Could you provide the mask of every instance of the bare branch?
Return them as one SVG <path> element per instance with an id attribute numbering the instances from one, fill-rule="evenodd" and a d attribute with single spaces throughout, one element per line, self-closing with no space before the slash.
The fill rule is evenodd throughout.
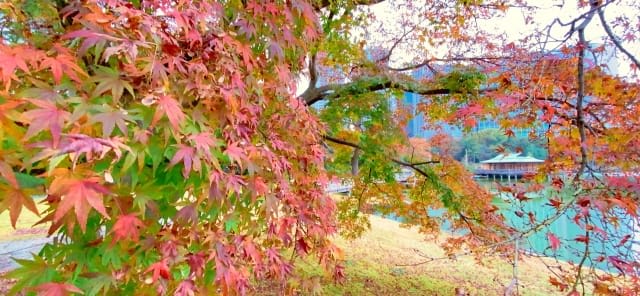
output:
<path id="1" fill-rule="evenodd" d="M 375 61 L 378 63 L 389 59 L 398 45 L 404 40 L 404 38 L 417 29 L 417 25 L 413 26 L 410 30 L 406 31 L 395 41 L 394 42 L 390 48 L 387 54 L 381 58 Z"/>
<path id="2" fill-rule="evenodd" d="M 414 70 L 423 67 L 431 67 L 431 63 L 438 62 L 449 62 L 460 61 L 483 62 L 492 64 L 497 65 L 496 60 L 504 60 L 513 58 L 508 56 L 502 56 L 500 57 L 468 57 L 446 58 L 434 58 L 428 59 L 420 63 L 403 67 L 396 68 L 392 67 L 387 67 L 388 70 L 392 71 L 401 72 L 405 71 Z"/>
<path id="3" fill-rule="evenodd" d="M 640 68 L 640 61 L 632 54 L 625 48 L 622 45 L 620 41 L 617 37 L 613 32 L 611 28 L 605 20 L 604 11 L 600 6 L 597 11 L 600 21 L 605 31 L 612 41 L 616 47 L 630 59 L 636 66 L 636 67 Z"/>
<path id="4" fill-rule="evenodd" d="M 383 2 L 385 0 L 357 0 L 353 2 L 356 5 L 372 5 Z M 327 7 L 331 4 L 331 1 L 327 0 L 322 0 L 314 3 L 314 8 L 318 10 Z"/>

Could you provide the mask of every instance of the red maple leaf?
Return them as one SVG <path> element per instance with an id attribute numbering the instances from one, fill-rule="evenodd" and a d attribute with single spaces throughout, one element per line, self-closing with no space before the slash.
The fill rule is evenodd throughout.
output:
<path id="1" fill-rule="evenodd" d="M 170 123 L 175 130 L 179 130 L 181 123 L 185 120 L 185 116 L 179 103 L 172 97 L 167 95 L 164 95 L 159 97 L 157 101 L 158 107 L 153 117 L 152 121 L 152 125 L 158 122 L 162 117 L 162 116 L 166 115 Z"/>
<path id="2" fill-rule="evenodd" d="M 239 164 L 242 164 L 242 160 L 245 158 L 244 153 L 244 151 L 234 143 L 228 145 L 224 153 L 228 155 L 231 160 L 233 160 Z"/>
<path id="3" fill-rule="evenodd" d="M 552 250 L 556 251 L 560 246 L 560 241 L 553 233 L 549 232 L 547 234 L 547 238 L 549 242 L 549 244 Z"/>
<path id="4" fill-rule="evenodd" d="M 562 201 L 555 199 L 550 199 L 548 205 L 549 205 L 557 209 L 558 210 L 559 210 L 561 205 L 562 205 Z"/>
<path id="5" fill-rule="evenodd" d="M 60 46 L 54 46 L 59 53 L 54 57 L 44 56 L 40 64 L 40 70 L 48 68 L 51 72 L 53 76 L 55 83 L 58 84 L 61 82 L 63 74 L 67 74 L 67 76 L 77 82 L 83 82 L 81 78 L 77 75 L 80 74 L 87 77 L 87 74 L 82 70 L 73 56 L 67 50 Z"/>
<path id="6" fill-rule="evenodd" d="M 588 243 L 589 241 L 589 237 L 588 237 L 584 235 L 580 235 L 575 238 L 575 241 L 584 243 Z"/>
<path id="7" fill-rule="evenodd" d="M 560 291 L 563 291 L 567 289 L 568 287 L 568 285 L 563 282 L 559 281 L 557 278 L 553 277 L 549 277 L 549 281 L 552 285 L 557 287 Z"/>
<path id="8" fill-rule="evenodd" d="M 170 277 L 169 267 L 168 267 L 165 259 L 162 260 L 157 262 L 150 265 L 148 269 L 144 272 L 147 273 L 152 272 L 152 282 L 155 282 L 161 277 L 165 279 L 169 279 Z"/>
<path id="9" fill-rule="evenodd" d="M 170 162 L 169 166 L 175 166 L 178 162 L 182 161 L 184 166 L 182 173 L 183 173 L 184 178 L 188 178 L 190 172 L 193 167 L 193 171 L 201 171 L 201 162 L 199 157 L 195 153 L 195 149 L 192 147 L 183 144 L 179 144 L 179 148 L 178 150 Z"/>
<path id="10" fill-rule="evenodd" d="M 515 133 L 514 132 L 512 129 L 509 128 L 505 130 L 504 135 L 508 137 L 515 137 Z"/>
<path id="11" fill-rule="evenodd" d="M 6 91 L 10 88 L 11 84 L 11 80 L 14 80 L 20 83 L 20 79 L 16 75 L 16 70 L 18 68 L 27 73 L 29 73 L 29 69 L 25 60 L 29 55 L 25 55 L 21 47 L 12 47 L 0 45 L 0 65 L 2 65 L 1 69 L 2 69 L 0 78 L 4 81 Z"/>
<path id="12" fill-rule="evenodd" d="M 53 146 L 56 148 L 59 141 L 64 122 L 69 119 L 70 113 L 57 107 L 55 103 L 41 100 L 29 99 L 27 100 L 40 108 L 27 111 L 23 115 L 29 124 L 29 127 L 24 137 L 26 140 L 34 136 L 44 130 L 49 130 L 52 136 L 53 142 Z"/>
<path id="13" fill-rule="evenodd" d="M 53 181 L 49 189 L 51 195 L 60 196 L 61 200 L 56 210 L 53 218 L 54 222 L 58 222 L 73 208 L 83 233 L 86 229 L 86 225 L 89 212 L 92 207 L 105 217 L 109 218 L 103 203 L 103 196 L 110 193 L 107 188 L 98 183 L 100 177 L 91 177 L 84 179 L 77 179 L 72 176 L 67 175 L 60 175 L 60 172 L 65 173 L 63 168 L 58 173 L 57 177 Z"/>
<path id="14" fill-rule="evenodd" d="M 37 295 L 42 296 L 63 296 L 70 295 L 73 293 L 83 294 L 83 291 L 73 285 L 65 283 L 61 283 L 49 282 L 50 283 L 45 283 L 37 286 L 33 288 L 37 293 Z"/>
<path id="15" fill-rule="evenodd" d="M 114 233 L 114 241 L 118 241 L 128 239 L 135 241 L 137 241 L 139 236 L 139 229 L 143 227 L 144 225 L 141 220 L 137 218 L 134 214 L 119 215 L 111 231 Z"/>

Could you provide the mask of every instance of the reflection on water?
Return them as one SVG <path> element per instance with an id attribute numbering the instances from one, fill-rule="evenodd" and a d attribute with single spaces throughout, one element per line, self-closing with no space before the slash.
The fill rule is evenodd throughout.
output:
<path id="1" fill-rule="evenodd" d="M 528 251 L 537 254 L 556 257 L 561 260 L 578 263 L 585 252 L 585 244 L 575 240 L 576 237 L 585 235 L 584 224 L 580 227 L 573 219 L 577 214 L 576 210 L 571 209 L 554 220 L 547 226 L 539 229 L 526 237 L 521 243 Z M 540 195 L 532 194 L 526 194 L 532 200 L 522 203 L 509 196 L 495 197 L 494 202 L 499 208 L 508 224 L 521 231 L 532 230 L 529 212 L 534 216 L 536 223 L 556 217 L 558 213 L 556 209 L 549 205 L 550 190 L 542 190 Z M 628 234 L 632 235 L 631 231 L 632 227 L 617 227 L 602 224 L 601 213 L 594 211 L 590 211 L 591 223 L 597 231 L 592 231 L 590 235 L 598 237 L 589 244 L 589 263 L 593 263 L 596 268 L 612 271 L 617 270 L 606 261 L 598 262 L 597 257 L 602 255 L 606 257 L 618 255 L 618 241 L 608 241 L 607 237 L 614 233 L 617 238 Z M 547 235 L 550 231 L 562 241 L 559 249 L 555 251 L 550 248 Z M 479 181 L 494 193 L 495 191 L 496 183 L 492 181 Z M 634 254 L 630 253 L 622 260 L 635 262 Z M 571 192 L 565 195 L 572 195 Z"/>

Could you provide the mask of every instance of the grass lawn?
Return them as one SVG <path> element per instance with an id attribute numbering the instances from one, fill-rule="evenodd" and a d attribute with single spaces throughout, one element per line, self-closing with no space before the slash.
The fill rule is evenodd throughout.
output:
<path id="1" fill-rule="evenodd" d="M 426 260 L 416 250 L 425 255 L 433 257 L 441 257 L 445 253 L 436 243 L 424 241 L 424 236 L 413 229 L 401 228 L 397 222 L 371 215 L 371 230 L 358 239 L 351 241 L 338 238 L 336 243 L 345 251 L 347 283 L 335 286 L 322 272 L 313 259 L 296 262 L 296 273 L 305 279 L 298 285 L 303 295 L 454 295 L 456 287 L 463 288 L 470 295 L 503 295 L 504 287 L 510 283 L 512 276 L 512 267 L 505 259 L 495 258 L 487 258 L 484 265 L 478 265 L 471 256 L 461 257 L 454 261 L 449 259 L 430 262 L 422 265 L 401 267 L 396 265 L 417 263 Z M 540 258 L 520 255 L 519 269 L 520 295 L 564 295 L 556 290 L 549 284 L 545 266 L 540 260 L 549 260 Z M 258 289 L 261 295 L 278 295 L 277 288 L 266 285 Z"/>

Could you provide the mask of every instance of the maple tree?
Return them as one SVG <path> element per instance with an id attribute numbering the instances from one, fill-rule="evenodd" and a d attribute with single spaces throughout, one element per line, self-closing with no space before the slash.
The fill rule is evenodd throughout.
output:
<path id="1" fill-rule="evenodd" d="M 601 175 L 601 171 L 635 171 L 638 164 L 638 85 L 632 78 L 609 75 L 602 64 L 587 65 L 585 53 L 602 54 L 604 47 L 591 48 L 584 33 L 597 16 L 608 37 L 607 41 L 634 70 L 640 65 L 625 44 L 635 42 L 639 26 L 623 14 L 610 23 L 605 13 L 610 7 L 639 4 L 608 1 L 577 1 L 583 13 L 568 23 L 552 22 L 570 32 L 558 42 L 559 55 L 550 55 L 539 49 L 549 31 L 539 30 L 516 43 L 480 25 L 517 8 L 532 16 L 537 9 L 523 1 L 438 1 L 426 3 L 389 2 L 393 17 L 379 17 L 375 0 L 329 1 L 199 1 L 131 0 L 77 1 L 13 0 L 0 3 L 0 80 L 0 211 L 9 211 L 13 226 L 24 208 L 41 216 L 55 240 L 9 275 L 20 279 L 13 289 L 60 295 L 83 291 L 87 294 L 250 294 L 252 281 L 268 279 L 286 282 L 292 275 L 295 257 L 313 256 L 340 282 L 344 277 L 341 253 L 330 241 L 333 234 L 356 235 L 367 228 L 367 213 L 394 214 L 430 235 L 438 235 L 446 224 L 455 234 L 444 243 L 450 254 L 469 248 L 480 258 L 486 252 L 512 251 L 511 244 L 568 215 L 584 233 L 568 239 L 545 230 L 552 252 L 564 247 L 571 240 L 580 245 L 581 261 L 550 279 L 558 288 L 574 294 L 588 282 L 599 293 L 629 293 L 638 290 L 635 262 L 622 255 L 636 244 L 629 237 L 637 218 L 638 178 Z M 525 220 L 519 228 L 505 222 L 490 193 L 472 179 L 472 174 L 450 156 L 451 140 L 441 132 L 426 141 L 406 138 L 403 128 L 416 115 L 403 104 L 404 91 L 422 96 L 418 109 L 430 129 L 448 123 L 471 129 L 480 119 L 495 118 L 509 137 L 515 128 L 544 128 L 550 157 L 543 168 L 526 183 L 500 187 L 500 194 L 513 197 L 516 214 Z M 327 184 L 337 177 L 353 181 L 352 195 L 336 201 L 324 192 Z M 544 218 L 524 210 L 534 192 L 558 213 Z M 592 268 L 599 259 L 620 271 L 605 277 Z M 395 179 L 402 168 L 414 172 L 409 189 Z M 616 254 L 598 253 L 589 247 L 604 242 L 616 247 Z M 298 78 L 309 80 L 298 92 Z M 42 214 L 34 199 L 44 204 Z M 446 209 L 436 216 L 431 209 Z"/>

